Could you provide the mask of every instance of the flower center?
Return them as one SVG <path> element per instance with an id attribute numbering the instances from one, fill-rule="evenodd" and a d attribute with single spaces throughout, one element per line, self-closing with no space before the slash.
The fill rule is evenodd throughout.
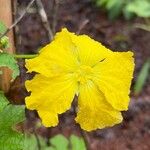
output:
<path id="1" fill-rule="evenodd" d="M 90 66 L 83 65 L 79 66 L 79 68 L 75 71 L 77 72 L 75 72 L 77 76 L 75 77 L 77 77 L 77 81 L 82 84 L 86 83 L 87 81 L 91 79 L 92 72 L 92 68 Z"/>

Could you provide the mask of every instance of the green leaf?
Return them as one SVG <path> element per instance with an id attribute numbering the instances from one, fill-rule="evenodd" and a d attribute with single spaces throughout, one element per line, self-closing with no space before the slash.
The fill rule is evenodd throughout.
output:
<path id="1" fill-rule="evenodd" d="M 12 75 L 12 79 L 15 79 L 19 74 L 19 68 L 16 61 L 12 55 L 10 54 L 4 53 L 0 53 L 0 67 L 7 67 L 13 71 Z"/>
<path id="2" fill-rule="evenodd" d="M 1 90 L 0 93 L 0 149 L 3 150 L 21 150 L 23 149 L 24 137 L 22 133 L 19 133 L 15 127 L 16 124 L 24 120 L 25 116 L 24 107 L 22 106 L 17 106 L 9 104 L 8 105 L 8 101 L 4 95 L 4 94 Z"/>
<path id="3" fill-rule="evenodd" d="M 135 14 L 140 17 L 150 17 L 150 1 L 148 0 L 137 0 L 133 1 L 129 3 L 128 4 L 125 8 L 126 10 L 127 11 Z"/>
<path id="4" fill-rule="evenodd" d="M 94 0 L 96 1 L 96 5 L 98 6 L 102 6 L 105 7 L 106 3 L 107 5 L 108 0 Z"/>
<path id="5" fill-rule="evenodd" d="M 72 150 L 86 150 L 86 147 L 83 139 L 78 137 L 74 135 L 71 135 L 70 140 L 72 146 Z"/>
<path id="6" fill-rule="evenodd" d="M 134 92 L 135 94 L 139 94 L 143 88 L 145 84 L 146 80 L 147 79 L 149 75 L 150 63 L 150 59 L 146 61 L 141 70 L 139 74 L 136 82 L 134 88 Z"/>
<path id="7" fill-rule="evenodd" d="M 96 1 L 96 5 L 99 6 L 100 6 L 106 9 L 108 12 L 109 19 L 113 20 L 114 19 L 119 16 L 122 12 L 122 9 L 124 5 L 124 1 L 120 0 L 94 0 Z"/>
<path id="8" fill-rule="evenodd" d="M 6 107 L 8 103 L 8 102 L 5 96 L 4 95 L 4 94 L 1 90 L 0 93 L 0 113 L 4 108 L 5 107 Z"/>
<path id="9" fill-rule="evenodd" d="M 114 19 L 116 18 L 121 14 L 123 5 L 124 4 L 123 1 L 113 0 L 109 0 L 108 2 L 107 0 L 106 9 L 108 10 L 109 14 L 109 19 L 113 20 Z"/>
<path id="10" fill-rule="evenodd" d="M 62 135 L 60 134 L 58 135 L 57 135 L 51 139 L 50 140 L 51 145 L 53 145 L 48 149 L 51 150 L 68 150 L 69 141 Z"/>
<path id="11" fill-rule="evenodd" d="M 24 108 L 23 106 L 17 106 L 9 104 L 10 105 L 5 104 L 5 108 L 3 104 L 3 110 L 1 110 L 0 115 L 0 149 L 3 150 L 22 150 L 23 148 L 24 140 L 24 136 L 23 134 L 18 132 L 15 128 L 15 125 L 20 122 L 24 120 L 25 115 Z"/>
<path id="12" fill-rule="evenodd" d="M 120 15 L 123 14 L 126 20 L 127 18 L 128 20 L 134 17 L 135 15 L 139 17 L 146 17 L 144 18 L 150 17 L 150 0 L 92 0 L 95 1 L 96 5 L 99 7 L 101 7 L 108 11 L 108 15 L 110 19 L 114 19 Z"/>
<path id="13" fill-rule="evenodd" d="M 5 36 L 1 38 L 0 41 L 0 48 L 3 49 L 9 48 L 9 38 L 6 36 Z"/>
<path id="14" fill-rule="evenodd" d="M 3 34 L 7 29 L 7 28 L 4 23 L 0 21 L 0 34 Z"/>
<path id="15" fill-rule="evenodd" d="M 74 135 L 71 135 L 71 138 L 70 136 L 69 140 L 65 137 L 63 135 L 59 134 L 52 138 L 50 140 L 51 147 L 47 147 L 47 148 L 43 150 L 86 150 L 86 147 L 83 139 L 78 137 Z"/>
<path id="16" fill-rule="evenodd" d="M 109 19 L 113 20 L 117 18 L 121 13 L 122 11 L 123 3 L 124 2 L 120 1 L 117 0 L 117 2 L 116 4 L 112 5 L 109 9 Z M 115 0 L 115 1 L 116 1 L 116 0 Z"/>
<path id="17" fill-rule="evenodd" d="M 24 146 L 23 150 L 38 150 L 38 145 L 36 137 L 33 135 L 28 136 L 30 135 L 26 135 L 25 137 Z M 41 136 L 38 136 L 39 144 L 40 144 L 41 150 L 45 150 L 47 148 L 46 141 L 45 142 L 44 138 L 40 137 Z"/>
<path id="18" fill-rule="evenodd" d="M 109 11 L 111 9 L 116 5 L 120 5 L 120 1 L 116 0 L 108 0 L 106 6 L 106 7 Z"/>
<path id="19" fill-rule="evenodd" d="M 129 20 L 135 17 L 135 14 L 126 10 L 126 8 L 123 9 L 123 14 L 126 20 Z"/>
<path id="20" fill-rule="evenodd" d="M 64 136 L 60 134 L 57 135 L 53 137 L 49 140 L 50 144 L 50 146 L 47 145 L 45 139 L 39 136 L 38 137 L 38 141 L 39 141 L 37 144 L 37 140 L 35 136 L 33 135 L 26 135 L 25 141 L 24 144 L 24 149 L 22 150 L 37 150 L 38 148 L 38 143 L 40 144 L 41 150 L 86 150 L 85 144 L 83 139 L 78 137 L 74 135 L 71 135 L 70 139 L 69 137 L 69 140 Z"/>

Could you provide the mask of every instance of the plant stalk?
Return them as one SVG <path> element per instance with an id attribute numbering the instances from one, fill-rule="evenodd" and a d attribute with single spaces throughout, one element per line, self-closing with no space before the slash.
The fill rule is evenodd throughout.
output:
<path id="1" fill-rule="evenodd" d="M 13 54 L 13 57 L 17 59 L 29 59 L 37 57 L 39 54 L 19 54 L 21 55 L 17 54 Z"/>

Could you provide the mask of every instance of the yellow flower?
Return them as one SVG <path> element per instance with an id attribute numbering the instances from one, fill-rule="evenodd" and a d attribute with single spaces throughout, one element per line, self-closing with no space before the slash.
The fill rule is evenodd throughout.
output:
<path id="1" fill-rule="evenodd" d="M 31 91 L 31 95 L 27 97 L 25 101 L 27 108 L 33 110 L 37 110 L 42 122 L 46 127 L 55 126 L 58 124 L 58 114 L 62 114 L 70 108 L 75 95 L 79 96 L 78 97 L 78 110 L 76 119 L 75 119 L 77 123 L 79 123 L 82 129 L 89 131 L 114 125 L 120 123 L 122 119 L 121 111 L 127 110 L 129 103 L 129 96 L 131 81 L 133 74 L 134 65 L 133 52 L 113 52 L 102 45 L 98 42 L 85 35 L 80 35 L 78 36 L 73 33 L 70 33 L 67 29 L 63 29 L 61 32 L 56 34 L 55 39 L 41 50 L 39 56 L 33 59 L 26 60 L 26 67 L 29 72 L 38 72 L 33 79 L 29 81 L 26 81 L 26 87 L 28 91 Z"/>

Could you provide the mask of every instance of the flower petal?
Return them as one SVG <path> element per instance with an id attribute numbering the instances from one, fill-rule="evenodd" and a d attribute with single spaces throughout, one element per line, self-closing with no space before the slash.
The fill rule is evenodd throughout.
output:
<path id="1" fill-rule="evenodd" d="M 42 118 L 42 123 L 45 127 L 56 126 L 58 123 L 58 115 L 55 113 L 51 113 L 53 112 L 40 110 L 38 112 L 40 118 Z"/>
<path id="2" fill-rule="evenodd" d="M 89 37 L 85 35 L 81 35 L 77 36 L 73 34 L 71 35 L 73 43 L 77 46 L 78 54 L 78 58 L 82 65 L 88 65 L 92 67 L 93 66 L 99 62 L 100 61 L 104 59 L 111 51 L 104 46 L 100 43 Z"/>
<path id="3" fill-rule="evenodd" d="M 76 67 L 78 63 L 77 56 L 76 58 L 75 51 L 76 47 L 72 42 L 70 35 L 70 33 L 65 29 L 64 28 L 61 32 L 56 34 L 54 41 L 42 48 L 38 57 L 31 59 L 26 60 L 26 67 L 28 70 L 28 72 L 33 72 L 31 71 L 37 72 L 45 76 L 50 77 L 57 76 L 65 72 L 72 72 Z"/>
<path id="4" fill-rule="evenodd" d="M 96 85 L 91 81 L 90 81 L 85 85 L 81 85 L 80 87 L 80 91 L 78 103 L 79 107 L 79 111 L 77 114 L 76 121 L 80 124 L 82 129 L 89 131 L 94 130 L 98 128 L 100 129 L 105 127 L 112 126 L 121 122 L 122 121 L 122 117 L 120 112 L 112 108 L 112 106 L 106 101 L 104 96 L 98 89 Z"/>
<path id="5" fill-rule="evenodd" d="M 131 82 L 133 75 L 134 64 L 133 53 L 131 52 L 112 52 L 112 55 L 111 55 L 104 60 L 103 62 L 99 62 L 99 64 L 94 67 L 94 75 L 93 79 L 96 84 L 98 85 L 100 91 L 101 90 L 102 91 L 106 98 L 109 103 L 116 109 L 121 111 L 123 110 L 127 110 L 129 103 L 129 96 Z"/>
<path id="6" fill-rule="evenodd" d="M 31 95 L 27 97 L 26 97 L 25 101 L 27 108 L 32 110 L 36 109 L 39 113 L 39 115 L 43 121 L 43 122 L 46 127 L 48 123 L 49 124 L 52 123 L 50 126 L 55 124 L 57 119 L 57 115 L 62 113 L 69 109 L 73 100 L 75 94 L 77 90 L 77 85 L 76 81 L 75 83 L 71 74 L 64 75 L 60 77 L 50 78 L 44 76 L 39 74 L 38 74 L 30 81 L 26 81 L 26 87 L 28 91 L 31 91 Z M 49 120 L 54 118 L 55 120 L 56 121 L 51 120 Z M 53 118 L 52 116 L 53 114 L 54 116 Z"/>

